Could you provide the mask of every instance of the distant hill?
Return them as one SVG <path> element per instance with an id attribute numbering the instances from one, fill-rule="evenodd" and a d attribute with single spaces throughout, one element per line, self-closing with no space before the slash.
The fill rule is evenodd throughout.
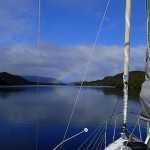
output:
<path id="1" fill-rule="evenodd" d="M 0 75 L 0 85 L 28 85 L 33 83 L 17 75 L 13 75 L 6 72 L 1 72 Z"/>
<path id="2" fill-rule="evenodd" d="M 13 75 L 9 73 L 5 72 L 1 72 L 0 75 L 0 85 L 33 85 L 37 83 L 37 76 L 24 76 L 22 77 L 17 75 Z M 110 76 L 106 77 L 105 78 L 101 80 L 92 81 L 88 82 L 86 81 L 82 84 L 85 86 L 115 86 L 117 88 L 121 88 L 123 87 L 123 83 L 122 79 L 123 73 L 121 73 L 114 76 Z M 144 82 L 145 78 L 145 73 L 142 71 L 131 71 L 129 74 L 129 88 L 141 88 L 141 84 Z M 66 85 L 66 84 L 54 78 L 43 77 L 39 77 L 39 79 L 40 83 L 38 84 L 45 85 Z M 68 84 L 70 85 L 79 85 L 82 83 L 80 82 L 77 82 L 73 83 Z"/>
<path id="3" fill-rule="evenodd" d="M 1 72 L 0 75 L 0 85 L 33 85 L 37 84 L 37 76 L 26 76 L 22 77 L 17 75 L 15 75 L 5 72 Z M 39 84 L 42 85 L 66 85 L 66 84 L 54 78 L 40 77 L 39 78 Z"/>
<path id="4" fill-rule="evenodd" d="M 86 80 L 83 85 L 86 86 L 115 86 L 117 88 L 122 88 L 123 86 L 123 73 L 119 73 L 121 74 L 118 74 L 114 76 L 110 76 L 103 78 L 105 79 L 88 82 Z M 141 71 L 131 71 L 129 74 L 129 88 L 141 88 L 141 86 L 145 79 L 145 72 Z M 82 83 L 76 82 L 78 83 L 74 83 L 74 85 L 79 85 Z"/>
<path id="5" fill-rule="evenodd" d="M 39 80 L 40 84 L 49 84 L 62 85 L 67 85 L 61 81 L 59 81 L 59 80 L 55 78 L 43 77 L 39 77 Z M 29 81 L 33 82 L 37 82 L 37 76 L 21 76 L 24 78 Z"/>

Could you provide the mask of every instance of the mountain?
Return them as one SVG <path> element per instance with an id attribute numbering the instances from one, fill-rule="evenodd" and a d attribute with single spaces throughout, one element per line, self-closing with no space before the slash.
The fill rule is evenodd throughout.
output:
<path id="1" fill-rule="evenodd" d="M 55 78 L 43 77 L 39 77 L 39 81 L 41 85 L 42 84 L 47 84 L 60 85 L 67 85 L 61 81 L 59 81 L 59 80 Z M 38 76 L 37 78 L 37 76 L 21 76 L 24 78 L 29 81 L 34 82 L 36 83 L 37 81 Z"/>
<path id="2" fill-rule="evenodd" d="M 86 80 L 83 84 L 85 86 L 115 86 L 117 88 L 123 88 L 123 73 L 121 73 L 114 76 L 110 76 L 106 77 L 105 78 L 101 80 L 92 81 L 88 82 Z M 137 89 L 141 88 L 141 86 L 145 79 L 145 72 L 141 71 L 131 71 L 129 74 L 129 88 L 139 88 Z M 81 83 L 78 82 L 73 85 L 80 85 Z"/>
<path id="3" fill-rule="evenodd" d="M 1 72 L 0 75 L 0 85 L 28 85 L 33 83 L 17 75 L 13 75 L 6 72 Z"/>
<path id="4" fill-rule="evenodd" d="M 5 72 L 1 72 L 0 75 L 0 85 L 33 85 L 37 84 L 37 76 L 21 76 L 23 77 L 16 75 L 15 75 Z M 43 77 L 39 77 L 39 84 L 42 85 L 66 85 L 66 84 L 54 78 Z"/>
<path id="5" fill-rule="evenodd" d="M 0 85 L 32 85 L 36 84 L 37 80 L 37 76 L 24 76 L 22 77 L 17 75 L 13 75 L 9 73 L 5 72 L 1 72 L 0 75 Z M 85 86 L 114 86 L 117 88 L 123 88 L 123 83 L 122 79 L 123 73 L 121 73 L 114 76 L 108 76 L 101 80 L 92 81 L 88 82 L 86 81 L 82 84 Z M 145 79 L 145 73 L 142 71 L 131 71 L 129 74 L 129 88 L 141 88 L 141 86 Z M 66 84 L 54 78 L 43 77 L 39 77 L 39 79 L 40 83 L 38 84 L 45 85 L 66 85 Z M 69 84 L 71 85 L 79 85 L 82 83 L 80 82 L 76 82 L 74 83 Z"/>

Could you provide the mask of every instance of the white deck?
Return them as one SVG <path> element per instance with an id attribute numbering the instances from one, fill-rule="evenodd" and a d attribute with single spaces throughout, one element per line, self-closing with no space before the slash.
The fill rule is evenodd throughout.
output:
<path id="1" fill-rule="evenodd" d="M 119 139 L 115 141 L 115 142 L 111 144 L 106 148 L 104 149 L 107 150 L 127 150 L 130 148 L 125 147 L 123 144 L 123 142 L 127 141 L 127 140 L 120 138 Z"/>

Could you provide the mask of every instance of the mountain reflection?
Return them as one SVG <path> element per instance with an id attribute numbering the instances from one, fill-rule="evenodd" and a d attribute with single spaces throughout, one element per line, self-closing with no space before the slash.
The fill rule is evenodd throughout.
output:
<path id="1" fill-rule="evenodd" d="M 0 91 L 0 121 L 11 124 L 26 124 L 30 125 L 34 124 L 37 120 L 41 126 L 44 126 L 60 124 L 65 124 L 68 120 L 70 116 L 75 100 L 77 93 L 79 89 L 78 87 L 58 86 L 41 86 L 38 91 L 39 91 L 38 95 L 36 87 L 25 87 L 18 90 Z M 118 90 L 114 88 L 107 88 L 87 87 L 83 88 L 76 107 L 72 120 L 72 124 L 76 126 L 85 125 L 85 124 L 90 126 L 93 125 L 98 124 L 107 116 L 111 115 L 115 106 L 117 102 L 118 98 L 120 99 L 115 113 L 122 112 L 123 107 L 122 100 L 122 90 Z M 139 102 L 137 101 L 129 101 L 128 111 L 139 113 L 140 109 Z M 138 99 L 138 94 L 134 95 L 131 91 L 129 98 L 132 100 Z"/>

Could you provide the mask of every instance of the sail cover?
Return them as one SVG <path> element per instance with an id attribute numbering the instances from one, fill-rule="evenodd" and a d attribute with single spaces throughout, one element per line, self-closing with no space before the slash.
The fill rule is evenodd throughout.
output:
<path id="1" fill-rule="evenodd" d="M 141 105 L 142 109 L 141 114 L 141 119 L 145 120 L 150 121 L 150 0 L 146 0 L 146 7 L 147 23 L 147 43 L 146 58 L 146 66 L 145 71 L 146 69 L 145 74 L 146 72 L 145 77 L 145 82 L 142 84 L 140 96 Z"/>

